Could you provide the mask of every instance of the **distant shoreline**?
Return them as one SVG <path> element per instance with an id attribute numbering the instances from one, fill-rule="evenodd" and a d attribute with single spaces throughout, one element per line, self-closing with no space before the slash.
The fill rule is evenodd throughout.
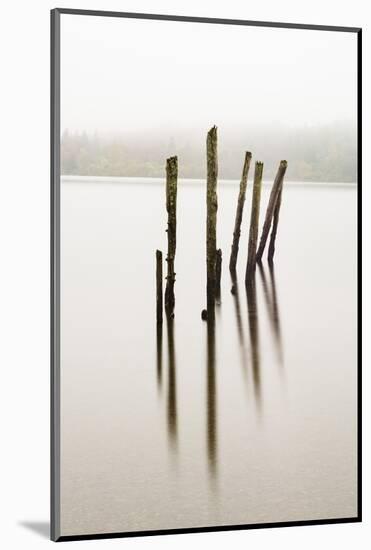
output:
<path id="1" fill-rule="evenodd" d="M 161 184 L 165 181 L 165 177 L 153 177 L 131 176 L 90 176 L 68 175 L 61 175 L 61 182 L 68 183 L 68 182 L 93 183 L 129 183 L 139 180 L 143 183 L 156 185 Z M 327 181 L 323 182 L 309 181 L 302 181 L 286 180 L 287 185 L 291 186 L 295 186 L 342 187 L 357 187 L 357 182 L 331 182 Z M 183 183 L 187 182 L 188 185 L 198 185 L 205 182 L 205 178 L 179 178 L 179 183 Z M 222 185 L 239 185 L 239 180 L 235 179 L 219 179 L 218 183 Z M 262 185 L 271 185 L 274 180 L 265 180 Z"/>

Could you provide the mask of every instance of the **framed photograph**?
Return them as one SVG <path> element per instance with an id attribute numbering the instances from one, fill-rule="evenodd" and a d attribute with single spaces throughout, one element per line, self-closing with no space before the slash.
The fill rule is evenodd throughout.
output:
<path id="1" fill-rule="evenodd" d="M 361 521 L 360 217 L 361 191 L 361 29 L 357 28 L 145 14 L 56 9 L 51 11 L 51 305 L 51 531 L 55 541 Z"/>

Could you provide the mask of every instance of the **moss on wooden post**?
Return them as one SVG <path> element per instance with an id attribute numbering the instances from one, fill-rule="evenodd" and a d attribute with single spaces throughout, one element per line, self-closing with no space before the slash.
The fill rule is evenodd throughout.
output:
<path id="1" fill-rule="evenodd" d="M 165 297 L 165 310 L 167 315 L 171 317 L 174 315 L 175 299 L 174 289 L 175 277 L 174 265 L 176 248 L 176 212 L 177 192 L 178 160 L 176 156 L 167 159 L 166 164 L 166 207 L 168 215 L 167 237 L 168 239 L 167 270 Z"/>
<path id="2" fill-rule="evenodd" d="M 263 166 L 263 162 L 256 162 L 255 164 L 254 179 L 252 201 L 250 224 L 248 250 L 248 256 L 246 270 L 245 281 L 246 283 L 254 276 L 256 264 L 256 253 L 258 234 L 259 218 L 260 202 L 262 182 Z"/>
<path id="3" fill-rule="evenodd" d="M 218 171 L 217 148 L 217 129 L 215 125 L 209 131 L 207 135 L 207 212 L 206 235 L 207 261 L 207 315 L 209 320 L 214 319 L 215 309 L 216 277 L 216 229 L 218 204 L 217 199 L 217 181 Z"/>
<path id="4" fill-rule="evenodd" d="M 282 198 L 283 184 L 283 179 L 280 189 L 275 207 L 273 219 L 273 223 L 268 251 L 268 262 L 272 264 L 275 251 L 275 243 L 277 232 L 280 211 Z"/>
<path id="5" fill-rule="evenodd" d="M 256 256 L 256 261 L 260 262 L 263 254 L 269 233 L 273 217 L 275 212 L 275 208 L 282 188 L 284 176 L 286 171 L 287 165 L 287 161 L 283 159 L 280 163 L 274 182 L 272 187 L 268 204 L 264 223 L 261 237 L 260 242 Z M 274 241 L 273 243 L 273 252 L 274 250 Z"/>
<path id="6" fill-rule="evenodd" d="M 239 249 L 239 242 L 241 230 L 241 226 L 246 193 L 247 181 L 248 175 L 251 159 L 251 153 L 246 151 L 242 174 L 240 184 L 239 193 L 236 212 L 235 222 L 233 234 L 233 239 L 230 258 L 229 267 L 231 274 L 235 273 L 236 269 L 237 258 Z"/>
<path id="7" fill-rule="evenodd" d="M 162 253 L 160 250 L 156 250 L 156 313 L 157 323 L 162 323 L 163 317 L 163 276 L 162 257 Z"/>

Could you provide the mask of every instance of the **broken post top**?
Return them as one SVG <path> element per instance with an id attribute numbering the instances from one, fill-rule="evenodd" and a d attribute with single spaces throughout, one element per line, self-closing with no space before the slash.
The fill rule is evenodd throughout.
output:
<path id="1" fill-rule="evenodd" d="M 173 157 L 169 157 L 166 161 L 167 165 L 167 169 L 169 170 L 170 174 L 174 176 L 177 175 L 178 159 L 177 156 L 171 156 Z"/>
<path id="2" fill-rule="evenodd" d="M 246 188 L 247 184 L 248 170 L 249 172 L 250 162 L 252 157 L 252 153 L 246 150 L 243 168 L 240 184 L 240 190 L 244 191 Z"/>
<path id="3" fill-rule="evenodd" d="M 288 165 L 287 160 L 281 160 L 279 166 L 276 178 L 280 180 L 282 180 L 284 176 Z M 282 183 L 281 181 L 280 183 Z"/>
<path id="4" fill-rule="evenodd" d="M 217 126 L 214 125 L 208 132 L 207 137 L 208 138 L 216 138 L 217 134 Z"/>
<path id="5" fill-rule="evenodd" d="M 263 164 L 265 164 L 261 161 L 256 161 L 255 164 L 255 171 L 256 175 L 258 175 L 262 174 L 263 168 Z M 255 182 L 254 183 L 255 185 Z"/>
<path id="6" fill-rule="evenodd" d="M 246 151 L 245 153 L 245 157 L 243 169 L 241 178 L 240 187 L 246 188 L 247 183 L 247 179 L 250 163 L 252 157 L 252 153 L 250 151 Z"/>
<path id="7" fill-rule="evenodd" d="M 207 133 L 207 162 L 208 178 L 216 178 L 218 170 L 217 157 L 217 127 L 213 126 Z"/>

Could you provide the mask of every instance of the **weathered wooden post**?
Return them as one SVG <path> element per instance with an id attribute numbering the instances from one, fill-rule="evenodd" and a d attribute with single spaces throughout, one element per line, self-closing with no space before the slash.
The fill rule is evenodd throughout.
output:
<path id="1" fill-rule="evenodd" d="M 245 281 L 247 284 L 254 275 L 256 266 L 256 253 L 258 234 L 259 218 L 260 202 L 262 182 L 263 167 L 263 163 L 259 161 L 255 163 L 254 179 L 252 200 L 250 224 L 248 250 L 248 256 L 246 270 Z"/>
<path id="2" fill-rule="evenodd" d="M 218 171 L 217 148 L 217 127 L 213 126 L 209 131 L 207 135 L 207 212 L 206 235 L 207 262 L 207 316 L 208 320 L 214 319 L 215 311 L 216 275 L 216 259 L 217 255 L 216 242 L 216 229 L 218 204 L 217 199 L 217 181 Z"/>
<path id="3" fill-rule="evenodd" d="M 284 176 L 286 171 L 287 165 L 287 161 L 283 159 L 280 163 L 274 182 L 272 187 L 268 204 L 264 223 L 261 237 L 260 242 L 256 256 L 256 261 L 260 262 L 265 248 L 266 243 L 269 233 L 273 217 L 275 212 L 275 208 L 282 189 Z M 274 241 L 273 243 L 273 251 L 274 249 Z"/>
<path id="4" fill-rule="evenodd" d="M 239 249 L 239 242 L 241 230 L 241 226 L 246 193 L 247 181 L 248 175 L 251 159 L 251 152 L 246 152 L 240 184 L 239 193 L 236 212 L 235 222 L 233 234 L 233 239 L 230 258 L 229 267 L 231 274 L 235 273 L 236 269 L 237 258 Z"/>
<path id="5" fill-rule="evenodd" d="M 275 240 L 276 238 L 279 219 L 280 210 L 282 198 L 283 184 L 283 180 L 282 182 L 274 212 L 273 220 L 273 224 L 271 233 L 269 246 L 268 251 L 268 262 L 272 264 L 275 251 Z"/>
<path id="6" fill-rule="evenodd" d="M 165 297 L 165 309 L 167 316 L 174 317 L 175 298 L 174 291 L 175 275 L 174 266 L 176 247 L 176 212 L 177 190 L 178 164 L 178 160 L 176 156 L 167 159 L 166 164 L 166 207 L 168 215 L 167 236 L 168 240 L 167 267 L 167 271 Z"/>
<path id="7" fill-rule="evenodd" d="M 162 253 L 160 250 L 156 250 L 156 313 L 157 323 L 162 323 L 163 319 L 163 276 L 162 257 Z"/>

